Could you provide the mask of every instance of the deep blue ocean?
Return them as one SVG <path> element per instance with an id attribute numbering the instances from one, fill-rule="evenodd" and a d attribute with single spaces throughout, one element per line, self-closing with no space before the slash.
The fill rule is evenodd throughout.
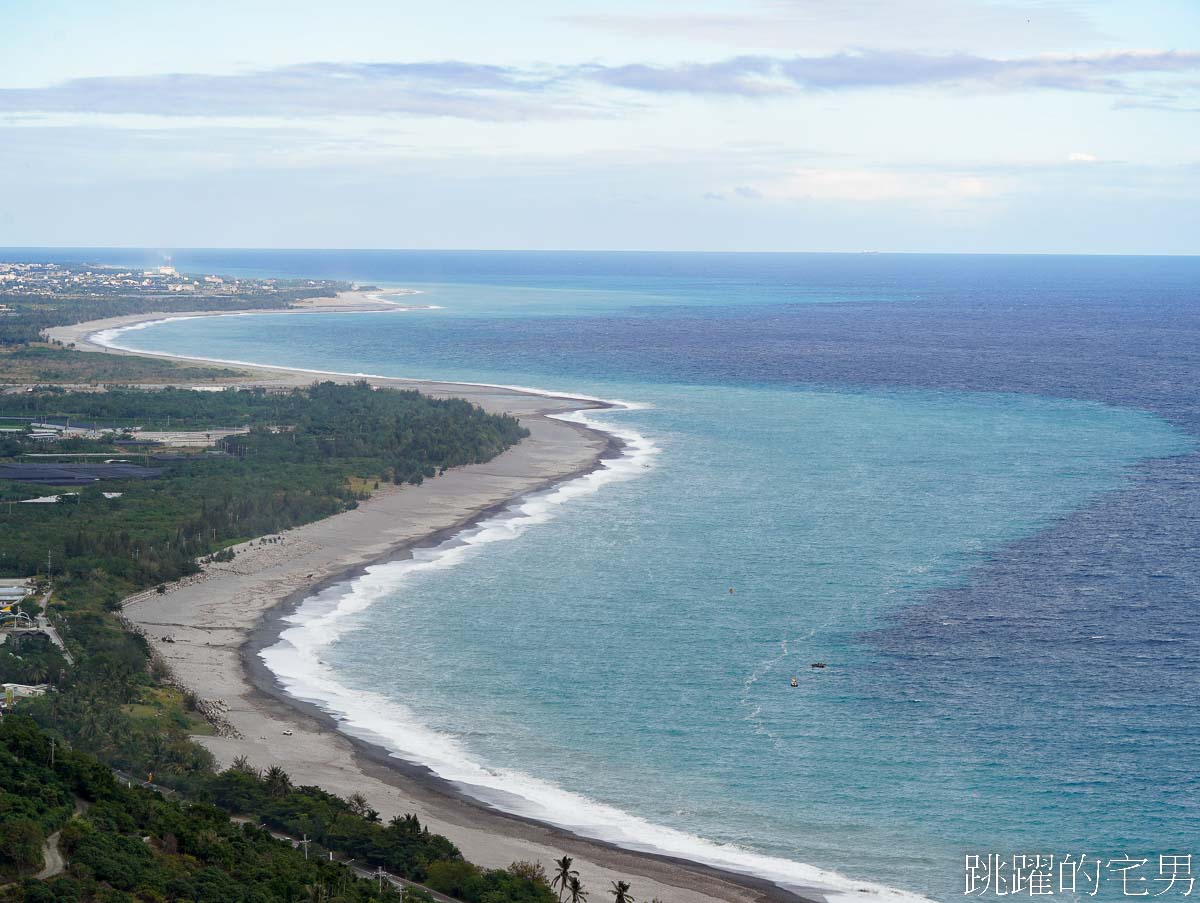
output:
<path id="1" fill-rule="evenodd" d="M 1158 877 L 1158 853 L 1200 851 L 1200 259 L 1099 257 L 176 251 L 180 271 L 343 278 L 424 292 L 406 300 L 440 309 L 366 314 L 262 315 L 177 321 L 120 334 L 126 347 L 319 369 L 520 385 L 624 400 L 635 406 L 593 418 L 638 438 L 638 459 L 588 491 L 532 505 L 504 537 L 418 568 L 381 570 L 301 610 L 314 619 L 354 597 L 319 656 L 344 693 L 393 706 L 376 727 L 356 723 L 407 756 L 430 762 L 494 802 L 630 844 L 695 856 L 799 885 L 812 876 L 797 862 L 847 876 L 846 889 L 867 880 L 945 900 L 963 896 L 966 853 L 1150 857 L 1140 876 Z M 151 264 L 151 252 L 55 251 L 46 258 Z M 1121 899 L 1120 883 L 1107 880 L 1093 899 Z"/>

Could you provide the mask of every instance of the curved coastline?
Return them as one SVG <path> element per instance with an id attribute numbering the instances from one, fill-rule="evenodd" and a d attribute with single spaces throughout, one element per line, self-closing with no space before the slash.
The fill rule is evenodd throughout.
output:
<path id="1" fill-rule="evenodd" d="M 307 600 L 328 588 L 351 581 L 367 573 L 370 567 L 411 559 L 414 551 L 434 548 L 520 505 L 533 495 L 593 474 L 628 447 L 614 435 L 578 417 L 583 411 L 627 406 L 621 402 L 523 387 L 394 378 L 287 367 L 129 349 L 112 342 L 117 333 L 170 320 L 209 316 L 237 316 L 269 313 L 340 312 L 406 309 L 388 301 L 375 306 L 340 306 L 292 311 L 205 312 L 118 318 L 129 322 L 96 321 L 52 330 L 52 337 L 94 350 L 250 368 L 251 379 L 230 380 L 241 385 L 302 385 L 316 375 L 344 379 L 367 379 L 378 384 L 416 388 L 432 394 L 470 395 L 472 390 L 484 390 L 483 404 L 517 395 L 540 400 L 543 407 L 522 417 L 552 420 L 602 443 L 587 462 L 541 481 L 416 538 L 393 544 L 369 560 L 361 560 L 322 575 L 319 581 L 294 588 L 265 608 L 237 645 L 240 668 L 257 693 L 287 707 L 292 718 L 297 711 L 318 725 L 318 735 L 332 727 L 352 748 L 363 774 L 393 784 L 398 776 L 418 785 L 417 797 L 436 810 L 449 801 L 474 813 L 474 822 L 484 817 L 501 822 L 494 831 L 511 832 L 515 823 L 535 832 L 536 840 L 586 856 L 600 868 L 657 883 L 652 892 L 666 900 L 732 899 L 811 900 L 845 895 L 918 899 L 915 895 L 802 866 L 826 881 L 799 884 L 788 881 L 786 890 L 777 882 L 740 869 L 582 835 L 536 817 L 514 814 L 473 796 L 421 763 L 406 760 L 380 742 L 346 731 L 336 716 L 288 691 L 282 680 L 263 663 L 261 652 L 278 643 L 282 633 L 292 626 L 286 620 Z M 233 757 L 215 740 L 211 745 L 221 761 Z M 546 401 L 569 403 L 544 407 Z"/>

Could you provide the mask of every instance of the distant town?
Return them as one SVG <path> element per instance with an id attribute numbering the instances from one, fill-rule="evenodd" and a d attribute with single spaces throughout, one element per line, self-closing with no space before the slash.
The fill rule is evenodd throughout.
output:
<path id="1" fill-rule="evenodd" d="M 274 279 L 248 279 L 215 275 L 196 275 L 180 274 L 171 264 L 148 269 L 138 269 L 22 262 L 18 263 L 0 263 L 0 295 L 21 298 L 55 297 L 100 298 L 115 296 L 158 295 L 166 293 L 198 293 L 229 296 L 272 295 L 294 292 L 297 288 L 336 289 L 341 284 L 320 280 L 281 281 Z M 0 304 L 0 314 L 16 312 L 7 304 Z"/>
<path id="2" fill-rule="evenodd" d="M 112 380 L 119 375 L 106 365 L 68 356 L 45 333 L 51 328 L 95 319 L 100 308 L 106 318 L 136 314 L 255 309 L 282 309 L 317 298 L 327 298 L 352 289 L 351 283 L 331 280 L 252 278 L 215 274 L 180 273 L 167 257 L 159 265 L 148 268 L 116 267 L 82 263 L 0 262 L 0 354 L 4 355 L 0 369 L 0 383 L 89 382 Z M 123 365 L 120 375 L 123 382 L 137 381 L 165 368 L 144 363 Z"/>

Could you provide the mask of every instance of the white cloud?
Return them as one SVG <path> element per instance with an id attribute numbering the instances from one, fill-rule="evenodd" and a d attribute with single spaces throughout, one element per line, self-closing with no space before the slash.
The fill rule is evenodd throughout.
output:
<path id="1" fill-rule="evenodd" d="M 874 202 L 911 201 L 939 206 L 954 205 L 997 197 L 1007 192 L 1009 186 L 1003 178 L 959 172 L 942 173 L 862 168 L 839 169 L 801 168 L 792 171 L 784 178 L 769 184 L 756 185 L 755 189 L 762 197 L 773 200 L 795 201 L 804 200 L 832 200 L 869 203 Z"/>
<path id="2" fill-rule="evenodd" d="M 969 53 L 940 54 L 865 49 L 814 56 L 736 56 L 714 61 L 673 64 L 635 63 L 613 66 L 590 62 L 545 67 L 502 66 L 461 61 L 315 62 L 231 74 L 173 73 L 124 77 L 82 77 L 39 88 L 0 88 L 0 115 L 39 113 L 217 118 L 246 117 L 304 118 L 353 115 L 425 116 L 499 122 L 606 117 L 628 111 L 630 96 L 689 96 L 715 98 L 756 98 L 907 89 L 1013 92 L 1061 91 L 1119 96 L 1124 102 L 1153 102 L 1166 97 L 1162 83 L 1148 91 L 1138 86 L 1147 77 L 1178 80 L 1177 91 L 1167 98 L 1174 104 L 1195 94 L 1194 73 L 1200 72 L 1200 50 L 1133 50 L 1088 54 L 992 57 Z M 618 103 L 597 86 L 621 90 Z"/>
<path id="3" fill-rule="evenodd" d="M 1092 154 L 1084 152 L 1073 152 L 1067 157 L 1068 161 L 1072 162 L 1091 163 L 1098 162 L 1098 157 Z"/>

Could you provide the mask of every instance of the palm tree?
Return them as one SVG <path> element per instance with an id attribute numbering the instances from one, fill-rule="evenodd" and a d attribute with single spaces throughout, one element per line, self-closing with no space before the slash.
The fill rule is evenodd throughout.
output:
<path id="1" fill-rule="evenodd" d="M 568 887 L 569 896 L 568 903 L 585 903 L 587 896 L 587 892 L 583 888 L 579 878 L 573 875 L 570 879 Z"/>
<path id="2" fill-rule="evenodd" d="M 396 815 L 389 822 L 389 829 L 408 836 L 416 836 L 420 835 L 422 829 L 418 817 L 410 813 L 403 815 Z"/>
<path id="3" fill-rule="evenodd" d="M 568 856 L 564 855 L 554 862 L 557 868 L 551 883 L 552 889 L 557 889 L 559 900 L 561 901 L 565 892 L 569 889 L 571 879 L 578 876 L 578 872 L 572 869 L 573 859 Z"/>
<path id="4" fill-rule="evenodd" d="M 363 794 L 356 792 L 348 798 L 347 802 L 350 810 L 354 814 L 361 817 L 365 817 L 369 808 L 368 802 Z"/>
<path id="5" fill-rule="evenodd" d="M 269 768 L 265 773 L 263 777 L 265 788 L 269 796 L 277 798 L 285 796 L 291 791 L 292 787 L 290 778 L 282 768 L 276 765 Z"/>
<path id="6" fill-rule="evenodd" d="M 613 881 L 610 894 L 614 896 L 614 903 L 635 903 L 635 899 L 629 894 L 630 884 L 624 881 Z"/>
<path id="7" fill-rule="evenodd" d="M 44 662 L 36 661 L 30 664 L 28 676 L 30 683 L 37 684 L 45 682 L 49 675 L 49 668 Z"/>

